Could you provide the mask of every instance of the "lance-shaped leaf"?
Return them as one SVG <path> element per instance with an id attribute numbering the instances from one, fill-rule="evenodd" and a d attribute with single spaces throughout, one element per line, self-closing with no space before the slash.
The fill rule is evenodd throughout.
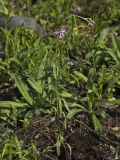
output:
<path id="1" fill-rule="evenodd" d="M 68 120 L 69 119 L 73 118 L 76 114 L 84 110 L 81 109 L 73 109 L 69 111 L 67 115 Z"/>
<path id="2" fill-rule="evenodd" d="M 15 82 L 17 87 L 22 95 L 31 106 L 33 104 L 33 100 L 30 96 L 28 92 L 29 88 L 28 90 L 27 84 L 26 86 L 25 84 L 20 77 L 20 76 L 13 74 L 11 74 L 11 76 Z"/>
<path id="3" fill-rule="evenodd" d="M 79 77 L 79 79 L 84 81 L 87 82 L 88 80 L 86 76 L 81 73 L 77 71 L 74 71 L 74 74 Z"/>
<path id="4" fill-rule="evenodd" d="M 26 107 L 28 104 L 27 103 L 23 103 L 11 101 L 0 101 L 0 106 L 2 107 L 9 108 L 13 107 L 20 108 Z"/>

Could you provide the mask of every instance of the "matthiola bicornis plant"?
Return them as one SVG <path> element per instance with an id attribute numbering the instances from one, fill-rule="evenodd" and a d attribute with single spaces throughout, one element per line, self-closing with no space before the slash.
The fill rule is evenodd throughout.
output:
<path id="1" fill-rule="evenodd" d="M 64 39 L 66 36 L 67 30 L 65 26 L 64 28 L 59 31 L 55 31 L 54 34 L 58 36 L 59 39 Z"/>

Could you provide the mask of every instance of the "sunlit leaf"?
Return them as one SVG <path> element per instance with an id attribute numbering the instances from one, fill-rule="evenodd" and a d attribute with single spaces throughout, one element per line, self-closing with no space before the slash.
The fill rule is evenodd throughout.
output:
<path id="1" fill-rule="evenodd" d="M 20 77 L 20 76 L 13 74 L 11 74 L 11 76 L 15 82 L 17 87 L 18 87 L 19 90 L 22 95 L 27 101 L 31 106 L 33 104 L 33 100 L 30 96 L 28 92 L 28 88 L 26 84 L 25 86 L 25 84 Z"/>
<path id="2" fill-rule="evenodd" d="M 88 81 L 86 80 L 88 80 L 86 76 L 81 73 L 77 71 L 74 71 L 74 74 L 80 78 L 82 80 L 86 82 Z"/>
<path id="3" fill-rule="evenodd" d="M 28 79 L 28 81 L 32 88 L 37 92 L 41 94 L 42 90 L 41 84 L 33 79 Z"/>
<path id="4" fill-rule="evenodd" d="M 23 108 L 29 105 L 25 103 L 16 102 L 12 101 L 0 101 L 0 106 L 3 107 L 11 108 L 12 107 L 23 107 Z"/>
<path id="5" fill-rule="evenodd" d="M 61 95 L 62 97 L 71 98 L 73 97 L 72 94 L 71 94 L 68 92 L 64 90 L 65 91 L 62 91 Z"/>
<path id="6" fill-rule="evenodd" d="M 117 56 L 119 59 L 120 61 L 120 41 L 116 35 L 114 34 L 112 34 L 112 40 L 113 46 L 116 52 L 117 52 Z"/>
<path id="7" fill-rule="evenodd" d="M 67 115 L 68 120 L 69 119 L 73 118 L 76 114 L 84 110 L 81 109 L 73 109 L 69 111 Z"/>
<path id="8" fill-rule="evenodd" d="M 100 132 L 101 134 L 102 130 L 102 126 L 99 120 L 94 113 L 92 116 L 93 122 L 95 129 L 96 132 Z"/>

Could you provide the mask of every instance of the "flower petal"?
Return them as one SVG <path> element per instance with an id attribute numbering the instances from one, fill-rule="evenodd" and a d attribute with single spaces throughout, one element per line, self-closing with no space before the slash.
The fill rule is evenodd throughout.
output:
<path id="1" fill-rule="evenodd" d="M 65 29 L 64 27 L 61 31 L 62 33 L 66 33 L 67 31 L 66 27 Z"/>
<path id="2" fill-rule="evenodd" d="M 60 33 L 59 38 L 60 39 L 64 39 L 65 38 L 65 34 L 64 33 Z"/>
<path id="3" fill-rule="evenodd" d="M 57 35 L 61 32 L 58 31 L 55 31 L 54 34 Z"/>

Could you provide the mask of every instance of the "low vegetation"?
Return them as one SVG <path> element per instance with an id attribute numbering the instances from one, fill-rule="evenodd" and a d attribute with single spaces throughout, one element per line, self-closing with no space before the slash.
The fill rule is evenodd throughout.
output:
<path id="1" fill-rule="evenodd" d="M 1 39 L 0 44 L 0 118 L 0 159 L 3 160 L 90 160 L 88 159 L 97 160 L 101 159 L 110 160 L 118 160 L 120 157 L 120 9 L 119 0 L 88 0 L 82 0 L 78 1 L 68 0 L 43 0 L 39 1 L 35 0 L 12 1 L 6 0 L 0 0 L 0 12 L 1 16 L 7 16 L 24 15 L 34 17 L 42 27 L 43 33 L 39 37 L 33 30 L 24 28 L 22 25 L 8 30 L 0 27 L 0 35 Z"/>

